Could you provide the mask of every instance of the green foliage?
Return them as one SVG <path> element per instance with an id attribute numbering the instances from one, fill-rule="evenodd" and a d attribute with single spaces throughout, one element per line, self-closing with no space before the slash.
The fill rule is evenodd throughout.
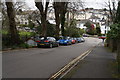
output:
<path id="1" fill-rule="evenodd" d="M 28 27 L 28 25 L 26 24 L 19 24 L 20 27 Z"/>
<path id="2" fill-rule="evenodd" d="M 13 45 L 12 44 L 11 49 L 16 49 L 19 48 L 17 49 L 22 48 L 29 48 L 29 45 L 25 43 L 21 43 L 20 45 Z"/>
<path id="3" fill-rule="evenodd" d="M 100 25 L 98 24 L 96 24 L 96 34 L 99 36 L 101 36 L 101 32 Z"/>
<path id="4" fill-rule="evenodd" d="M 47 36 L 54 36 L 55 32 L 55 25 L 53 24 L 48 23 L 47 26 Z"/>
<path id="5" fill-rule="evenodd" d="M 97 35 L 101 35 L 101 32 L 100 27 L 96 27 L 96 31 Z"/>
<path id="6" fill-rule="evenodd" d="M 79 28 L 68 27 L 67 29 L 66 27 L 65 34 L 66 36 L 75 37 L 80 37 L 84 32 L 85 31 Z"/>
<path id="7" fill-rule="evenodd" d="M 87 28 L 91 28 L 91 24 L 90 21 L 88 21 L 83 25 L 86 26 Z"/>
<path id="8" fill-rule="evenodd" d="M 107 36 L 108 38 L 117 39 L 115 38 L 120 38 L 120 24 L 113 24 L 109 27 L 112 29 L 108 32 Z"/>
<path id="9" fill-rule="evenodd" d="M 70 27 L 76 27 L 77 24 L 76 23 L 77 21 L 76 20 L 72 20 L 70 23 Z"/>
<path id="10" fill-rule="evenodd" d="M 92 29 L 92 25 L 90 21 L 87 21 L 84 25 L 87 27 L 86 32 L 87 34 L 94 35 L 96 34 L 96 29 L 94 29 L 96 28 Z"/>
<path id="11" fill-rule="evenodd" d="M 41 34 L 42 30 L 42 26 L 40 25 L 36 27 L 37 33 L 40 34 Z"/>
<path id="12" fill-rule="evenodd" d="M 76 23 L 77 21 L 76 20 L 72 20 L 70 24 L 70 26 L 67 26 L 68 23 L 64 24 L 66 25 L 65 32 L 65 36 L 76 37 L 80 37 L 84 32 L 84 30 L 76 27 Z"/>
<path id="13" fill-rule="evenodd" d="M 35 25 L 32 21 L 29 21 L 28 27 L 31 29 L 33 29 Z"/>
<path id="14" fill-rule="evenodd" d="M 30 32 L 20 31 L 19 34 L 21 36 L 32 36 L 36 34 L 34 32 Z"/>
<path id="15" fill-rule="evenodd" d="M 47 36 L 54 36 L 55 32 L 55 25 L 54 24 L 50 24 L 47 20 Z M 38 34 L 41 34 L 42 30 L 42 28 L 40 24 L 38 27 L 37 25 L 37 30 Z"/>
<path id="16" fill-rule="evenodd" d="M 8 31 L 6 30 L 0 30 L 0 33 L 3 35 L 7 35 L 8 33 Z"/>
<path id="17" fill-rule="evenodd" d="M 21 44 L 20 43 L 19 47 L 24 48 L 29 48 L 29 45 L 25 43 Z"/>
<path id="18" fill-rule="evenodd" d="M 94 28 L 95 29 L 89 28 L 87 28 L 86 33 L 90 35 L 96 35 L 97 33 L 96 29 Z"/>
<path id="19" fill-rule="evenodd" d="M 95 35 L 96 33 L 96 31 L 95 30 L 91 30 L 91 29 L 86 32 L 86 33 L 90 35 Z"/>

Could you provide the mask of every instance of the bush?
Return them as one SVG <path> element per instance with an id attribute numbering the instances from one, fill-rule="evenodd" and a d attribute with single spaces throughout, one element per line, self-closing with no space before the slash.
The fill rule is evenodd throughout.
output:
<path id="1" fill-rule="evenodd" d="M 19 24 L 20 27 L 28 27 L 28 25 L 26 24 Z"/>
<path id="2" fill-rule="evenodd" d="M 25 43 L 21 44 L 20 43 L 19 47 L 24 48 L 29 48 L 29 45 Z"/>
<path id="3" fill-rule="evenodd" d="M 113 24 L 109 27 L 112 29 L 108 32 L 107 37 L 113 39 L 114 39 L 118 38 L 116 39 L 120 38 L 120 24 Z"/>
<path id="4" fill-rule="evenodd" d="M 79 28 L 68 27 L 70 28 L 66 28 L 65 32 L 65 36 L 76 37 L 80 37 L 84 32 L 85 31 Z"/>
<path id="5" fill-rule="evenodd" d="M 49 36 L 54 36 L 55 34 L 55 25 L 54 24 L 50 24 L 47 20 L 47 30 L 46 35 Z M 39 27 L 38 25 L 36 29 L 38 34 L 41 34 L 42 30 L 42 26 L 40 24 Z"/>
<path id="6" fill-rule="evenodd" d="M 111 48 L 113 52 L 117 50 L 117 44 L 118 46 L 117 40 L 120 39 L 120 24 L 113 24 L 110 26 L 111 30 L 107 33 L 107 40 L 106 40 L 110 48 Z"/>
<path id="7" fill-rule="evenodd" d="M 54 38 L 55 32 L 55 25 L 53 24 L 49 24 L 51 23 L 47 22 L 47 36 L 53 36 Z"/>
<path id="8" fill-rule="evenodd" d="M 34 32 L 30 32 L 20 31 L 19 34 L 21 36 L 34 36 L 36 34 Z"/>

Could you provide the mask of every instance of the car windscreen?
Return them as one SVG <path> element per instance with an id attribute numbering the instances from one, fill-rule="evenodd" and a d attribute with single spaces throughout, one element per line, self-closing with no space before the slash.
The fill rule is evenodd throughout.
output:
<path id="1" fill-rule="evenodd" d="M 40 38 L 40 40 L 48 40 L 50 38 L 48 37 L 44 37 Z"/>
<path id="2" fill-rule="evenodd" d="M 64 40 L 65 38 L 65 40 L 70 38 L 68 37 L 63 37 Z"/>

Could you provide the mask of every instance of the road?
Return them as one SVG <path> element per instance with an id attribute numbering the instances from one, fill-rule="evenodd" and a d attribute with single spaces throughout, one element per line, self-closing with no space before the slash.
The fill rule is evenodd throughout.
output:
<path id="1" fill-rule="evenodd" d="M 66 46 L 62 46 L 55 48 L 50 49 L 48 48 L 35 48 L 23 50 L 17 50 L 13 51 L 3 52 L 2 58 L 3 66 L 3 78 L 48 78 L 53 74 L 55 73 L 68 63 L 72 60 L 80 55 L 84 52 L 96 45 L 100 42 L 101 42 L 101 40 L 96 38 L 85 38 L 86 41 L 84 43 L 80 43 L 72 45 Z"/>

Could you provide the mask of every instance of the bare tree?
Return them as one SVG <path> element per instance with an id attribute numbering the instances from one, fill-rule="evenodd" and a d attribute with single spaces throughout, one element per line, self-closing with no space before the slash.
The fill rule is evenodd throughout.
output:
<path id="1" fill-rule="evenodd" d="M 105 7 L 108 7 L 109 9 L 110 16 L 109 14 L 110 17 L 109 17 L 111 21 L 111 22 L 115 23 L 116 10 L 115 7 L 117 7 L 113 5 L 113 6 L 112 6 L 110 1 L 106 2 L 103 3 L 105 3 Z M 113 9 L 111 8 L 113 7 Z"/>
<path id="2" fill-rule="evenodd" d="M 47 27 L 46 24 L 47 11 L 48 9 L 49 1 L 46 2 L 45 10 L 42 4 L 42 2 L 35 2 L 36 7 L 39 9 L 40 13 L 41 17 L 42 15 L 41 20 L 42 32 L 41 36 L 46 36 Z"/>
<path id="3" fill-rule="evenodd" d="M 21 43 L 20 42 L 20 40 L 17 29 L 16 28 L 15 15 L 15 11 L 13 5 L 13 3 L 11 2 L 6 2 L 7 9 L 7 13 L 9 21 L 9 30 L 11 43 L 12 45 L 17 44 Z"/>
<path id="4" fill-rule="evenodd" d="M 68 5 L 68 9 L 72 14 L 72 16 L 73 14 L 72 19 L 74 19 L 75 13 L 76 15 L 79 10 L 84 8 L 84 2 L 80 0 L 79 1 L 73 2 L 69 2 Z"/>
<path id="5" fill-rule="evenodd" d="M 68 2 L 61 2 L 61 28 L 62 36 L 65 36 L 65 29 L 64 31 L 65 27 L 64 29 L 65 25 L 64 27 L 66 19 L 65 16 L 66 12 L 67 14 Z"/>
<path id="6" fill-rule="evenodd" d="M 8 21 L 7 8 L 7 7 L 4 2 L 2 4 L 1 2 L 2 10 L 2 15 L 3 13 L 2 18 L 2 28 L 4 29 L 8 29 L 8 24 L 9 26 Z M 25 5 L 25 3 L 23 2 L 17 2 L 13 4 L 13 6 L 15 14 L 17 14 L 21 13 L 20 10 L 22 10 Z M 18 20 L 18 19 L 15 15 L 15 19 Z"/>
<path id="7" fill-rule="evenodd" d="M 53 6 L 54 4 L 55 16 L 56 20 L 55 18 L 56 22 L 56 37 L 60 37 L 59 36 L 60 27 L 59 29 L 61 23 L 61 28 L 62 36 L 65 36 L 65 31 L 64 33 L 65 29 L 64 30 L 65 25 L 66 17 L 65 18 L 67 11 L 71 11 L 73 13 L 73 17 L 74 16 L 74 15 L 78 9 L 80 9 L 81 6 L 83 8 L 82 2 L 81 1 L 77 2 L 70 2 L 64 1 L 66 2 L 54 2 Z M 76 10 L 76 11 L 75 12 L 75 10 Z M 75 18 L 73 18 L 73 19 L 74 19 Z"/>
<path id="8" fill-rule="evenodd" d="M 25 4 L 25 2 L 17 2 L 14 4 L 15 12 L 18 12 L 19 10 L 24 8 Z"/>
<path id="9" fill-rule="evenodd" d="M 60 13 L 61 9 L 60 11 L 61 5 L 61 3 L 59 2 L 54 2 L 53 6 L 54 6 L 55 15 L 56 27 L 56 32 L 55 37 L 58 38 L 59 37 L 60 27 Z"/>

